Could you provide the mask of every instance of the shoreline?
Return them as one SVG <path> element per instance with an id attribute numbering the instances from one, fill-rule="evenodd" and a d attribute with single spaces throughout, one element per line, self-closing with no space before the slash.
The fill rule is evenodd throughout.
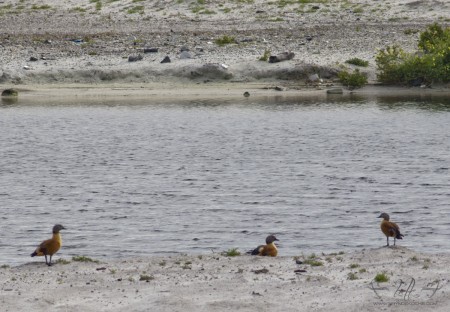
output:
<path id="1" fill-rule="evenodd" d="M 220 253 L 201 255 L 182 255 L 141 257 L 103 261 L 81 257 L 79 262 L 55 256 L 57 263 L 48 268 L 43 261 L 32 262 L 16 267 L 0 267 L 0 283 L 3 295 L 0 303 L 10 311 L 25 310 L 46 311 L 143 311 L 151 307 L 160 311 L 271 311 L 275 310 L 292 311 L 378 311 L 380 306 L 389 307 L 389 311 L 446 311 L 450 300 L 450 275 L 447 269 L 450 262 L 450 254 L 435 254 L 421 253 L 399 246 L 389 248 L 383 247 L 346 253 L 342 252 L 327 254 L 271 257 L 244 256 L 228 257 Z M 390 281 L 375 283 L 373 277 L 383 272 Z M 416 283 L 412 292 L 409 287 L 413 278 Z M 400 279 L 405 283 L 397 293 Z"/>

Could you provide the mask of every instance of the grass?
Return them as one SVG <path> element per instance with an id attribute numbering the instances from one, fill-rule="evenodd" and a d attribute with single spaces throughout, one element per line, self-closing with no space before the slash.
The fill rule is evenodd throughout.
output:
<path id="1" fill-rule="evenodd" d="M 86 262 L 86 263 L 88 262 L 99 263 L 99 261 L 86 256 L 73 256 L 72 259 L 73 261 L 78 262 Z"/>
<path id="2" fill-rule="evenodd" d="M 389 280 L 389 278 L 385 272 L 381 273 L 379 273 L 375 276 L 374 280 L 378 283 L 382 283 L 390 281 Z"/>
<path id="3" fill-rule="evenodd" d="M 364 273 L 368 271 L 364 268 L 360 268 L 362 269 L 359 269 L 359 273 Z"/>
<path id="4" fill-rule="evenodd" d="M 350 64 L 357 66 L 364 67 L 368 67 L 369 63 L 368 61 L 363 60 L 359 58 L 352 58 L 347 60 L 346 59 L 345 63 Z"/>
<path id="5" fill-rule="evenodd" d="M 70 8 L 70 12 L 74 12 L 85 13 L 87 10 L 85 8 L 79 7 L 75 7 L 71 9 Z"/>
<path id="6" fill-rule="evenodd" d="M 359 267 L 361 265 L 357 264 L 351 264 L 350 263 L 349 268 L 354 269 Z"/>
<path id="7" fill-rule="evenodd" d="M 241 254 L 238 250 L 237 248 L 233 248 L 226 251 L 224 255 L 230 257 L 240 256 Z"/>
<path id="8" fill-rule="evenodd" d="M 1 265 L 0 268 L 5 269 L 10 268 L 10 266 L 5 264 L 3 265 Z"/>
<path id="9" fill-rule="evenodd" d="M 139 281 L 143 281 L 148 282 L 152 280 L 154 280 L 154 276 L 144 275 L 140 275 Z"/>
<path id="10" fill-rule="evenodd" d="M 236 43 L 235 38 L 236 37 L 230 36 L 225 35 L 220 38 L 217 38 L 215 41 L 216 44 L 220 46 L 223 46 L 229 44 Z"/>
<path id="11" fill-rule="evenodd" d="M 51 6 L 49 5 L 34 5 L 30 8 L 33 10 L 44 10 L 51 9 Z"/>
<path id="12" fill-rule="evenodd" d="M 136 6 L 129 8 L 127 11 L 128 14 L 134 14 L 138 13 L 139 14 L 143 14 L 144 12 L 144 6 Z"/>
<path id="13" fill-rule="evenodd" d="M 350 272 L 349 274 L 348 272 L 347 279 L 350 280 L 357 280 L 358 278 L 356 273 Z"/>
<path id="14" fill-rule="evenodd" d="M 55 263 L 60 264 L 66 265 L 72 263 L 68 260 L 66 260 L 62 258 L 60 258 L 56 260 Z"/>
<path id="15" fill-rule="evenodd" d="M 303 261 L 303 263 L 312 266 L 323 266 L 323 262 L 317 260 L 316 256 L 313 252 L 308 258 Z"/>

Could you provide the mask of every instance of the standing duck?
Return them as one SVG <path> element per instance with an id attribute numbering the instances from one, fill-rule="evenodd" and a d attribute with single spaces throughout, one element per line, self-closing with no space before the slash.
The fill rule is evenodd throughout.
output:
<path id="1" fill-rule="evenodd" d="M 379 217 L 377 218 L 384 218 L 381 222 L 380 227 L 383 233 L 386 235 L 387 239 L 387 245 L 385 246 L 389 246 L 389 237 L 393 237 L 394 239 L 394 247 L 395 245 L 396 239 L 402 239 L 403 235 L 400 232 L 399 226 L 396 223 L 388 221 L 391 219 L 387 213 L 381 213 Z"/>
<path id="2" fill-rule="evenodd" d="M 266 245 L 261 245 L 256 248 L 255 249 L 248 252 L 248 253 L 252 255 L 276 257 L 278 252 L 277 248 L 274 243 L 276 241 L 280 241 L 273 235 L 268 235 L 266 239 Z"/>
<path id="3" fill-rule="evenodd" d="M 41 243 L 31 255 L 31 257 L 38 256 L 45 256 L 45 261 L 48 266 L 52 266 L 52 257 L 60 248 L 62 244 L 62 238 L 61 240 L 60 230 L 65 229 L 64 226 L 60 225 L 61 224 L 56 224 L 53 228 L 53 235 L 51 239 L 46 240 Z M 47 256 L 49 256 L 49 260 L 48 262 Z"/>

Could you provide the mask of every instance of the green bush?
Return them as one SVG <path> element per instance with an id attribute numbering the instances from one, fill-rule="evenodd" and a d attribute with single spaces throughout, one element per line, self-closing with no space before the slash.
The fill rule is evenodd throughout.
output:
<path id="1" fill-rule="evenodd" d="M 367 67 L 369 64 L 369 62 L 358 58 L 351 58 L 353 59 L 346 60 L 345 63 L 346 63 L 362 67 Z"/>
<path id="2" fill-rule="evenodd" d="M 436 24 L 427 27 L 427 30 L 421 33 L 418 45 L 419 52 L 415 53 L 407 53 L 397 46 L 389 46 L 379 51 L 376 57 L 376 62 L 378 71 L 377 78 L 380 82 L 387 84 L 391 84 L 414 85 L 420 83 L 428 84 L 434 82 L 443 82 L 445 83 L 450 81 L 450 26 L 445 29 Z"/>
<path id="3" fill-rule="evenodd" d="M 341 83 L 346 86 L 350 89 L 360 88 L 367 84 L 367 78 L 366 74 L 360 72 L 359 69 L 354 69 L 356 70 L 352 73 L 347 72 L 346 70 L 342 71 L 338 74 L 338 77 Z"/>
<path id="4" fill-rule="evenodd" d="M 217 45 L 222 46 L 228 44 L 235 43 L 235 37 L 231 36 L 224 35 L 223 37 L 219 38 L 216 39 L 215 42 Z"/>

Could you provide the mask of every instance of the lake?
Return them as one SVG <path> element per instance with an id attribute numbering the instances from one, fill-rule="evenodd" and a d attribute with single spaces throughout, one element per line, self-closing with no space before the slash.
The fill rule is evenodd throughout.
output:
<path id="1" fill-rule="evenodd" d="M 62 103 L 42 104 L 0 103 L 0 221 L 0 264 L 16 265 L 31 261 L 30 254 L 41 241 L 50 237 L 53 224 L 61 223 L 68 229 L 62 232 L 63 247 L 54 258 L 83 255 L 98 259 L 179 253 L 204 254 L 236 248 L 244 252 L 262 243 L 269 233 L 279 237 L 279 255 L 286 255 L 357 250 L 384 246 L 387 238 L 380 232 L 378 214 L 387 211 L 406 237 L 397 244 L 420 251 L 431 252 L 449 251 L 450 245 L 450 99 L 443 96 L 410 97 L 354 96 L 320 98 L 273 97 L 179 101 L 164 103 L 148 101 L 83 102 L 66 106 Z"/>

